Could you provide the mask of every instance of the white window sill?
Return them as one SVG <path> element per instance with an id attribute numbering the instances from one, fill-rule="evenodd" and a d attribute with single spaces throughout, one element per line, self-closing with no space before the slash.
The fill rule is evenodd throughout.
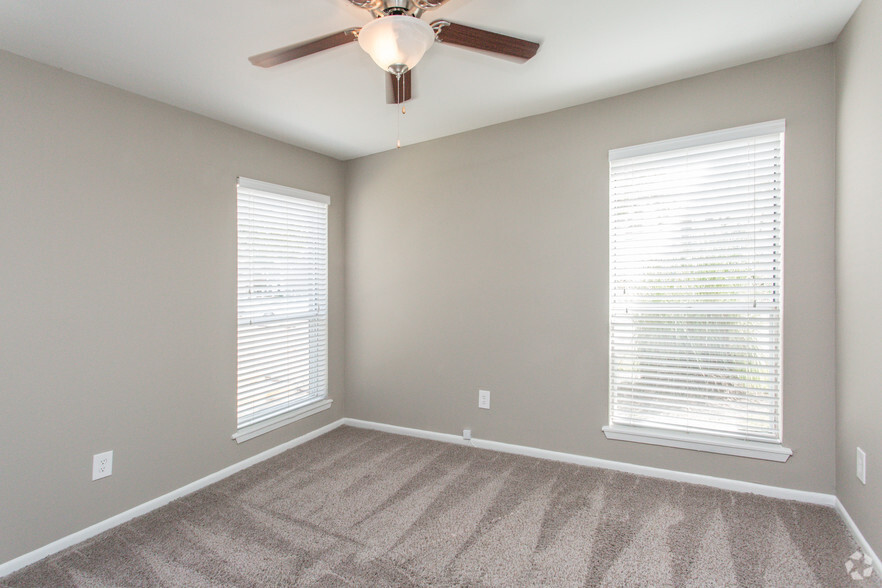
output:
<path id="1" fill-rule="evenodd" d="M 334 400 L 327 398 L 321 398 L 308 403 L 290 411 L 272 418 L 250 425 L 240 428 L 231 437 L 239 443 L 240 443 L 301 419 L 325 410 L 329 408 Z"/>
<path id="2" fill-rule="evenodd" d="M 616 426 L 604 426 L 603 431 L 607 439 L 626 441 L 694 450 L 774 461 L 785 462 L 792 454 L 792 450 L 779 444 L 737 440 L 703 435 L 638 427 Z"/>

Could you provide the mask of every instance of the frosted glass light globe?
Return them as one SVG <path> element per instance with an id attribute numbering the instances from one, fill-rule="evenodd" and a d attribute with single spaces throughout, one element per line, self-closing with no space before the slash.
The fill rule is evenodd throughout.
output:
<path id="1" fill-rule="evenodd" d="M 369 54 L 377 65 L 384 70 L 394 74 L 399 74 L 411 69 L 417 64 L 435 40 L 435 33 L 431 26 L 418 18 L 404 15 L 393 15 L 378 18 L 364 25 L 358 35 L 358 41 L 361 48 Z"/>

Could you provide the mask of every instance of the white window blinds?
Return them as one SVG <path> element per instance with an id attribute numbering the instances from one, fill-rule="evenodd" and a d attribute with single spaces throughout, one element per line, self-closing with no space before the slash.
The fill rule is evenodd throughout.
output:
<path id="1" fill-rule="evenodd" d="M 781 442 L 781 349 L 783 153 L 784 121 L 776 121 L 610 152 L 610 425 L 722 436 L 747 441 Z"/>
<path id="2" fill-rule="evenodd" d="M 238 366 L 237 425 L 240 429 L 302 407 L 309 402 L 325 397 L 327 392 L 327 317 L 328 313 L 327 278 L 327 197 L 240 177 L 237 202 L 238 234 Z"/>

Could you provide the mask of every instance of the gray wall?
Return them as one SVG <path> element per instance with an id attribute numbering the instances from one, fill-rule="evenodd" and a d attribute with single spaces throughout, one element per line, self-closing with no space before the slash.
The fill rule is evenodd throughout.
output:
<path id="1" fill-rule="evenodd" d="M 882 416 L 882 263 L 882 169 L 880 162 L 882 146 L 882 3 L 878 0 L 864 0 L 838 42 L 838 61 L 837 236 L 837 495 L 877 553 L 882 546 L 882 426 L 879 421 Z M 867 485 L 862 485 L 855 476 L 855 453 L 858 446 L 867 452 Z"/>
<path id="2" fill-rule="evenodd" d="M 339 418 L 343 413 L 343 270 L 344 164 L 0 51 L 0 391 L 3 416 L 0 437 L 0 562 L 6 561 Z M 330 195 L 330 396 L 336 400 L 332 409 L 239 445 L 229 437 L 235 430 L 236 351 L 235 347 L 236 271 L 235 183 L 238 174 Z M 114 449 L 114 472 L 111 478 L 91 482 L 91 454 Z"/>
<path id="3" fill-rule="evenodd" d="M 834 492 L 834 170 L 835 116 L 834 47 L 826 46 L 561 111 L 512 122 L 352 161 L 347 165 L 346 273 L 347 393 L 347 416 L 455 434 L 470 426 L 476 437 L 633 463 L 827 493 Z M 784 334 L 784 439 L 795 455 L 785 464 L 606 440 L 601 431 L 608 413 L 608 149 L 780 118 L 787 118 Z M 477 389 L 492 391 L 491 411 L 477 409 Z"/>

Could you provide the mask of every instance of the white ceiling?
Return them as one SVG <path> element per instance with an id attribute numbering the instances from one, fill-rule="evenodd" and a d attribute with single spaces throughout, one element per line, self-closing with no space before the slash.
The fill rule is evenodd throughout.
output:
<path id="1" fill-rule="evenodd" d="M 371 15 L 343 0 L 0 0 L 0 47 L 5 50 L 342 160 L 395 148 L 398 109 L 385 103 L 385 75 L 356 44 L 349 44 L 270 69 L 252 67 L 247 56 L 366 23 Z M 413 72 L 415 96 L 400 124 L 401 142 L 405 145 L 561 108 L 834 41 L 860 2 L 856 0 L 453 0 L 423 17 L 428 20 L 440 18 L 542 42 L 537 56 L 524 65 L 452 46 L 434 45 Z"/>

